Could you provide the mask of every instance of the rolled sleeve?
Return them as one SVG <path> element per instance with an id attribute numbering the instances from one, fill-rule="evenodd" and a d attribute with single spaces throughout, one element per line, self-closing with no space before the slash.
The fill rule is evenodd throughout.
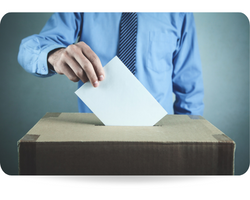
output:
<path id="1" fill-rule="evenodd" d="M 48 60 L 47 62 L 48 53 L 53 50 L 59 48 L 67 47 L 68 45 L 73 44 L 76 40 L 79 33 L 82 22 L 82 15 L 75 13 L 54 13 L 39 34 L 35 34 L 23 39 L 21 43 L 19 48 L 18 59 L 19 64 L 28 72 L 36 76 L 43 77 L 48 77 L 57 73 L 53 71 L 48 68 Z"/>

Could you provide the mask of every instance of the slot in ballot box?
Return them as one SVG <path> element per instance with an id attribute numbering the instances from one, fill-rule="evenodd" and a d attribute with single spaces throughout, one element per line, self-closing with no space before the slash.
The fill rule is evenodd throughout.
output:
<path id="1" fill-rule="evenodd" d="M 88 113 L 47 113 L 25 136 L 18 141 L 19 171 L 19 175 L 234 175 L 235 142 L 228 137 L 204 118 L 200 116 L 188 115 L 167 115 L 154 126 L 104 126 L 100 120 L 93 114 Z"/>

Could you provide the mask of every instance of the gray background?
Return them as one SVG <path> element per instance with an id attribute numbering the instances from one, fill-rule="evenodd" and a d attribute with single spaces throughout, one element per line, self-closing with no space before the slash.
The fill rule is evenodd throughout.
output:
<path id="1" fill-rule="evenodd" d="M 204 117 L 235 141 L 237 146 L 236 151 L 235 174 L 240 175 L 246 172 L 249 166 L 249 22 L 246 16 L 240 13 L 194 13 L 202 63 L 205 91 L 205 106 Z M 78 112 L 77 103 L 77 98 L 74 92 L 77 88 L 77 84 L 69 81 L 65 76 L 58 75 L 48 78 L 38 78 L 29 74 L 23 70 L 17 61 L 17 56 L 21 40 L 30 35 L 39 33 L 42 28 L 51 15 L 51 13 L 9 13 L 2 18 L 0 26 L 0 70 L 0 108 L 1 112 L 0 119 L 0 160 L 3 171 L 8 174 L 18 174 L 17 141 L 47 112 Z"/>

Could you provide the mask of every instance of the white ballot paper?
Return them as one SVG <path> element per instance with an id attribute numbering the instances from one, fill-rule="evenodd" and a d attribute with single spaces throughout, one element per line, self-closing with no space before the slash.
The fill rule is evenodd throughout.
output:
<path id="1" fill-rule="evenodd" d="M 75 93 L 93 112 L 105 125 L 114 126 L 152 126 L 156 124 L 160 119 L 164 117 L 167 113 L 164 109 L 156 100 L 138 80 L 129 70 L 116 55 L 104 68 L 105 74 L 105 79 L 98 84 L 100 85 L 96 88 L 93 87 L 90 82 L 87 82 L 80 87 Z"/>

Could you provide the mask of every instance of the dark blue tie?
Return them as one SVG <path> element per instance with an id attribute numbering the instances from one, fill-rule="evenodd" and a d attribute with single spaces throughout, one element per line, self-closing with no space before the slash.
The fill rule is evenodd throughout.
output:
<path id="1" fill-rule="evenodd" d="M 127 67 L 133 74 L 135 74 L 136 52 L 136 46 L 137 26 L 137 13 L 122 13 L 120 25 L 120 38 L 119 43 L 118 56 L 120 59 Z"/>

